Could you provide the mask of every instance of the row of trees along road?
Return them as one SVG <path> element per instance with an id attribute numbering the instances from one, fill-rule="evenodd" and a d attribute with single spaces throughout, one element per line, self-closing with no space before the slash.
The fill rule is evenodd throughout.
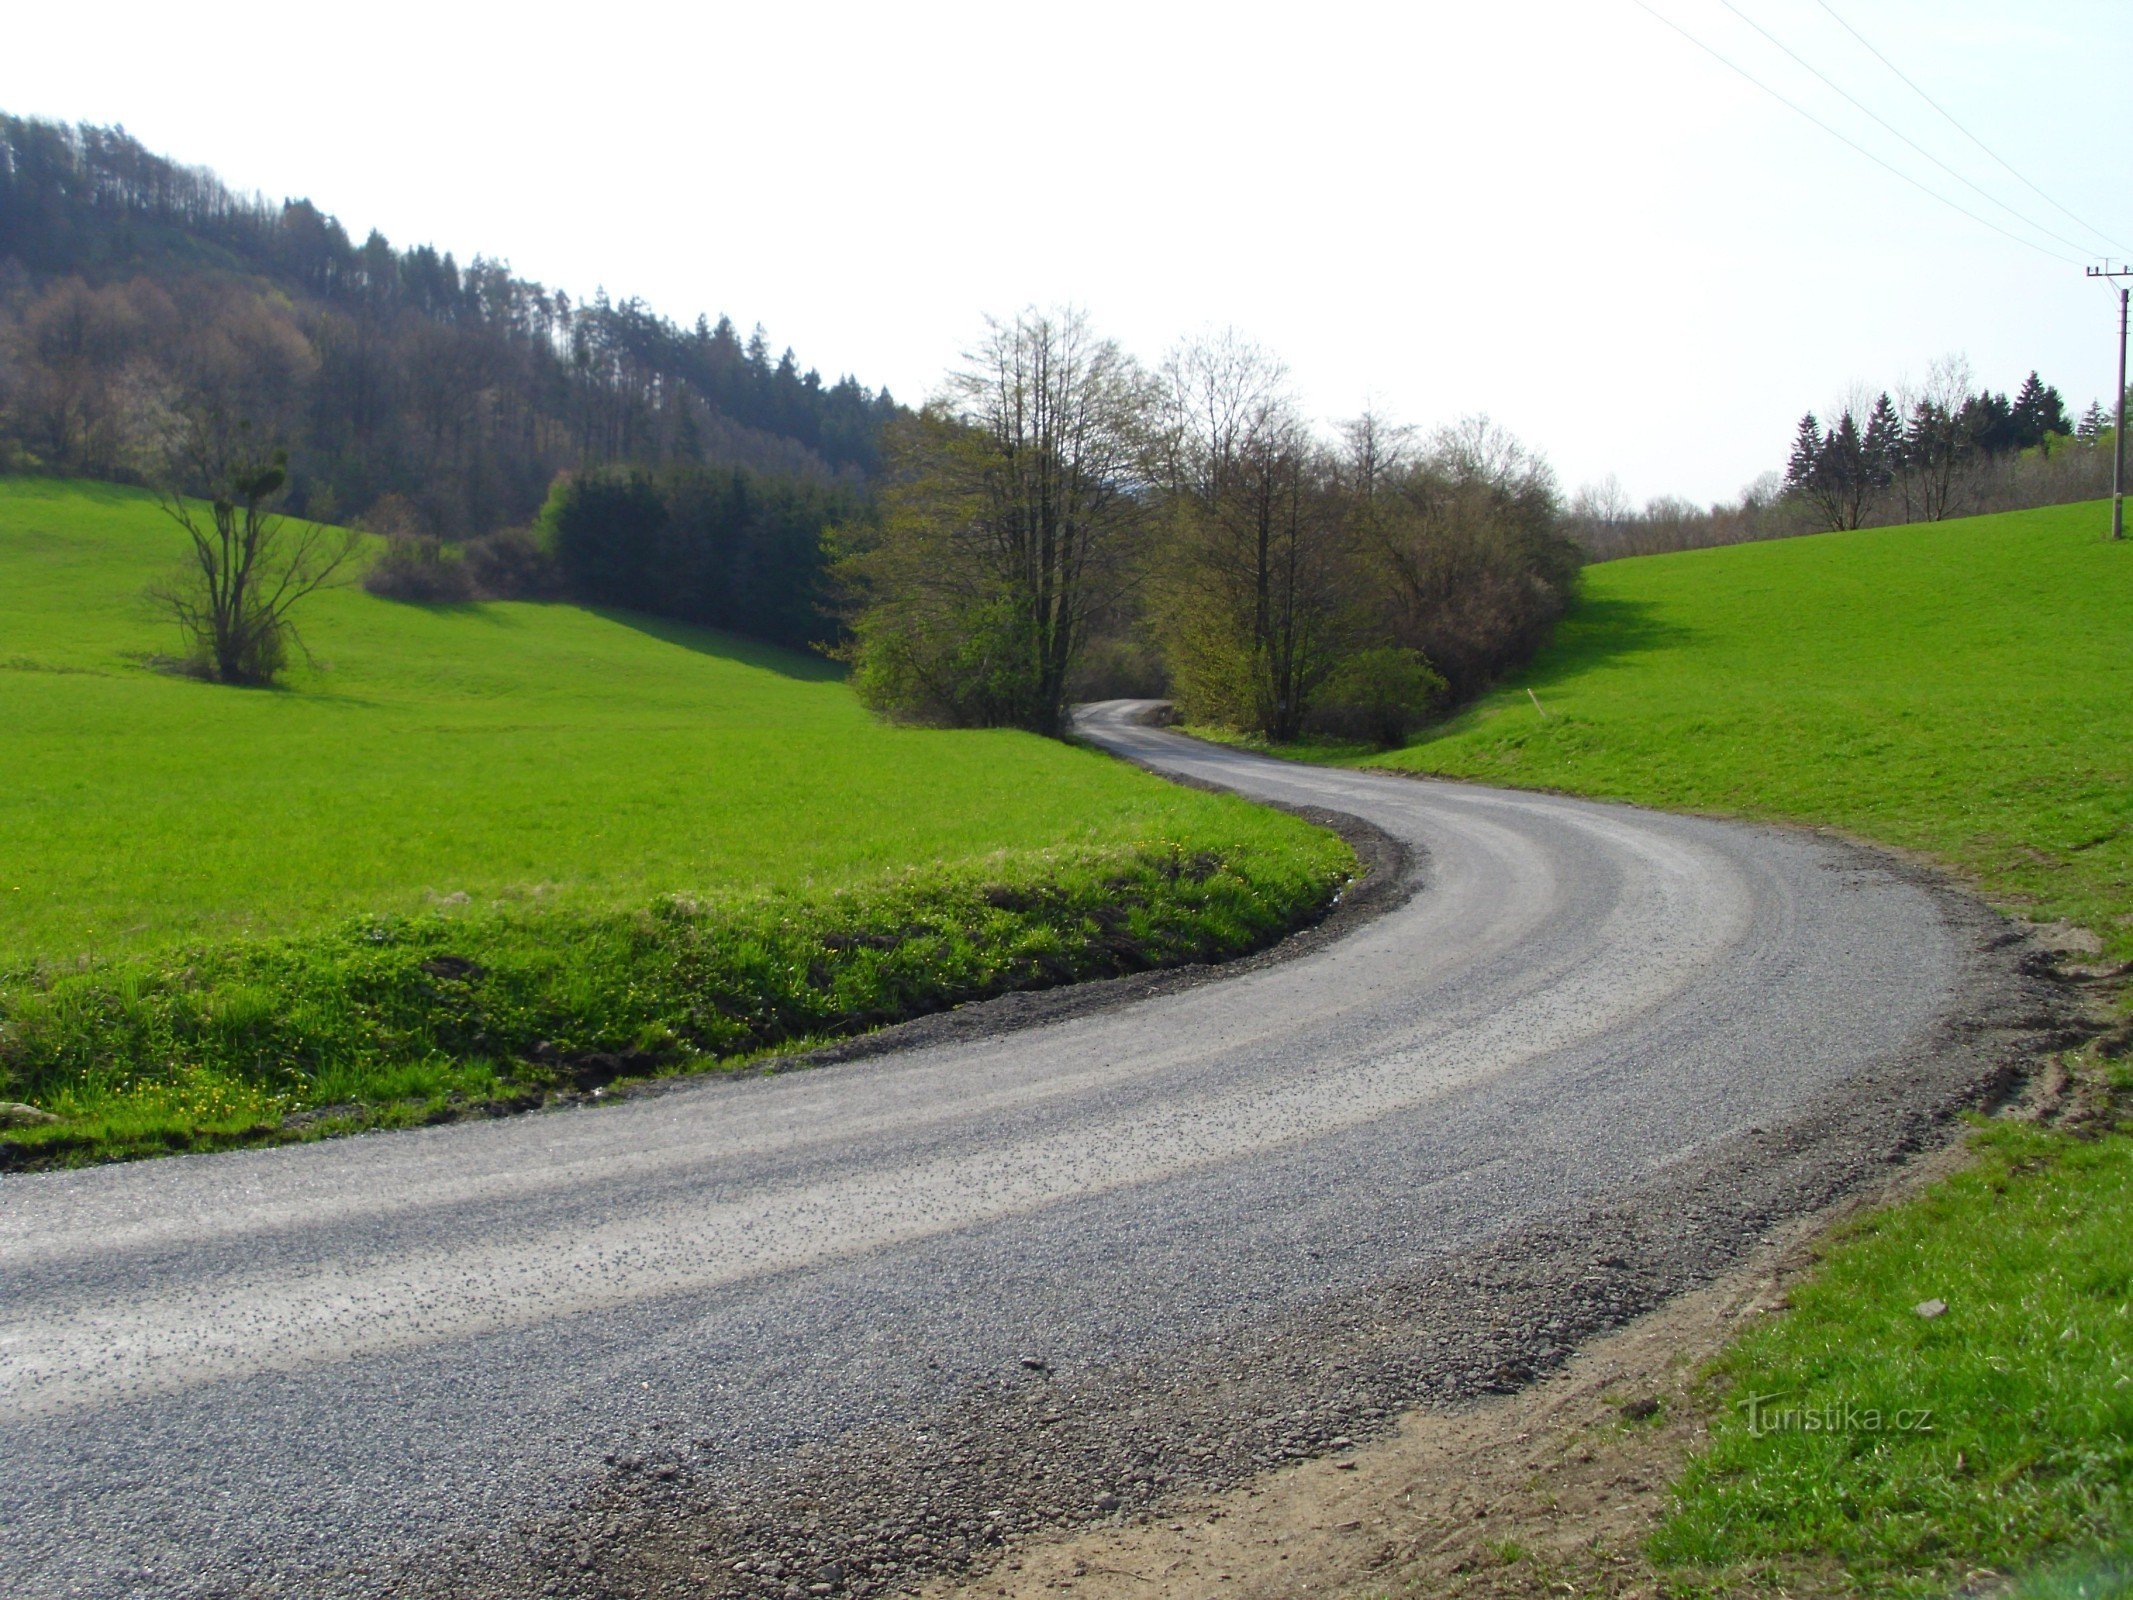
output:
<path id="1" fill-rule="evenodd" d="M 1549 469 L 1502 432 L 1480 419 L 1425 439 L 1366 416 L 1327 440 L 1304 420 L 1278 361 L 1231 334 L 1185 343 L 1151 373 L 1071 310 L 990 322 L 986 336 L 931 404 L 888 428 L 879 516 L 838 530 L 835 575 L 847 601 L 855 686 L 876 709 L 913 720 L 1060 731 L 1071 699 L 1093 687 L 1084 666 L 1093 643 L 1125 640 L 1159 656 L 1184 715 L 1285 741 L 1313 731 L 1394 742 L 1442 696 L 1463 696 L 1534 651 L 1571 600 L 1578 563 Z"/>

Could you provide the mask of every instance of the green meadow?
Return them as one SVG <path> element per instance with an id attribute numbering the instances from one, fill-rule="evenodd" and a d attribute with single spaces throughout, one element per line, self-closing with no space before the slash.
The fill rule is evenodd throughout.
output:
<path id="1" fill-rule="evenodd" d="M 1932 856 L 2004 907 L 2089 928 L 2117 960 L 2133 959 L 2133 544 L 2106 543 L 2107 509 L 2078 505 L 1935 524 L 1876 529 L 1611 562 L 1586 570 L 1582 603 L 1529 673 L 1408 748 L 1370 759 L 1389 766 L 1507 785 L 1554 788 L 1664 807 L 1815 822 Z"/>
<path id="2" fill-rule="evenodd" d="M 1298 751 L 1501 784 L 1544 787 L 1671 808 L 1824 824 L 1938 861 L 2006 910 L 2087 930 L 2105 966 L 2133 955 L 2133 546 L 2104 543 L 2105 507 L 2075 506 L 1612 562 L 1587 570 L 1582 604 L 1529 672 L 1408 747 L 1384 755 Z M 1987 1593 L 2006 1574 L 2024 1595 L 2109 1595 L 2133 1591 L 2133 1089 L 2126 1066 L 2093 1049 L 2070 1058 L 2078 1114 L 2041 1127 L 1998 1122 L 1980 1130 L 1968 1171 L 1831 1239 L 1812 1279 L 1722 1358 L 1709 1380 L 1711 1444 L 1677 1488 L 1674 1510 L 1651 1549 L 1677 1595 Z M 1876 1415 L 1880 1428 L 1755 1428 L 1743 1401 L 1805 1417 Z M 1897 1429 L 1896 1414 L 1923 1410 L 1931 1426 Z M 1934 1299 L 1949 1309 L 1928 1320 L 1913 1308 Z"/>
<path id="3" fill-rule="evenodd" d="M 1353 862 L 1337 839 L 1276 813 L 1166 784 L 1098 754 L 1015 733 L 919 731 L 874 721 L 824 662 L 641 617 L 532 603 L 406 606 L 345 587 L 320 595 L 299 617 L 309 658 L 272 691 L 217 687 L 158 669 L 178 640 L 139 595 L 177 560 L 180 534 L 146 495 L 118 487 L 17 479 L 0 481 L 0 1092 L 62 1119 L 0 1135 L 0 1159 L 69 1160 L 267 1138 L 531 1102 L 605 1076 L 700 1067 L 1013 988 L 1236 952 L 1263 943 L 1324 905 Z"/>

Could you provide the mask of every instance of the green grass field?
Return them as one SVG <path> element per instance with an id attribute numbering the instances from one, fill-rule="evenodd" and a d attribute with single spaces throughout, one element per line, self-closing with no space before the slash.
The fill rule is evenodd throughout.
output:
<path id="1" fill-rule="evenodd" d="M 1276 813 L 1166 784 L 1094 753 L 1013 733 L 916 731 L 873 721 L 824 663 L 680 626 L 556 605 L 406 606 L 346 588 L 319 596 L 300 619 L 314 661 L 270 692 L 213 686 L 152 668 L 179 640 L 137 597 L 177 559 L 180 534 L 140 492 L 20 478 L 0 485 L 0 1095 L 62 1114 L 64 1123 L 0 1136 L 17 1151 L 98 1155 L 275 1134 L 281 1119 L 326 1104 L 346 1111 L 333 1126 L 523 1097 L 566 1082 L 573 1053 L 685 1064 L 856 1027 L 996 990 L 1251 947 L 1321 904 L 1353 861 L 1339 841 Z M 443 957 L 482 969 L 475 980 L 423 971 Z M 562 1067 L 524 1060 L 539 1045 Z"/>
<path id="2" fill-rule="evenodd" d="M 1954 869 L 2002 908 L 2086 927 L 2115 962 L 2133 955 L 2133 546 L 2102 543 L 2105 510 L 2089 505 L 1612 562 L 1588 570 L 1583 604 L 1530 672 L 1405 749 L 1385 755 L 1300 751 L 1503 784 L 1546 787 L 1679 809 L 1816 822 L 1921 853 Z M 1832 1241 L 1811 1282 L 1724 1358 L 1712 1379 L 1711 1448 L 1690 1470 L 1653 1551 L 1677 1594 L 1928 1594 L 1992 1592 L 1975 1571 L 2024 1574 L 2020 1594 L 2105 1596 L 2133 1592 L 2133 1132 L 2125 1066 L 2089 1057 L 2076 1061 L 2090 1114 L 2080 1127 L 1987 1129 L 1972 1170 Z M 1879 1413 L 1881 1429 L 1752 1428 L 1741 1401 L 1754 1394 L 1803 1418 Z M 1930 1409 L 1931 1430 L 1897 1430 L 1895 1412 Z M 1949 1312 L 1925 1321 L 1912 1308 L 1937 1297 Z"/>

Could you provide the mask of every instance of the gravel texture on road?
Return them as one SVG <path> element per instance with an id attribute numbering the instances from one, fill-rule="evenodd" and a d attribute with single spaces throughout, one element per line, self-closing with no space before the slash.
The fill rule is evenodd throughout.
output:
<path id="1" fill-rule="evenodd" d="M 1930 1142 L 2071 1025 L 2069 1008 L 2011 927 L 1912 869 L 1819 835 L 1268 760 L 1141 726 L 1136 703 L 1086 711 L 1088 738 L 1182 778 L 1362 819 L 1401 845 L 1408 881 L 1280 959 L 1041 1004 L 977 1007 L 811 1070 L 693 1081 L 609 1106 L 306 1145 L 0 1180 L 0 1590 L 12 1596 L 878 1594 L 971 1566 L 1038 1528 L 1144 1510 L 1385 1428 L 1401 1409 L 1515 1386 Z"/>

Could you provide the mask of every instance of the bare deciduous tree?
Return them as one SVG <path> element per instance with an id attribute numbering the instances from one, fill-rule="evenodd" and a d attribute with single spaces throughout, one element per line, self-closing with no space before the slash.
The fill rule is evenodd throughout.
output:
<path id="1" fill-rule="evenodd" d="M 1149 515 L 1146 479 L 1151 389 L 1143 370 L 1075 310 L 1029 310 L 1007 321 L 991 320 L 984 338 L 922 415 L 891 430 L 881 524 L 849 540 L 838 572 L 853 594 L 855 684 L 876 706 L 895 714 L 962 724 L 1008 724 L 1052 734 L 1064 728 L 1068 684 L 1095 620 L 1118 598 Z"/>
<path id="2" fill-rule="evenodd" d="M 1974 449 L 1964 426 L 1963 411 L 1974 384 L 1968 359 L 1951 355 L 1932 362 L 1923 385 L 1901 387 L 1898 398 L 1904 414 L 1905 430 L 1895 482 L 1905 521 L 1945 519 L 1963 509 L 1971 489 Z"/>
<path id="3" fill-rule="evenodd" d="M 286 451 L 257 444 L 249 426 L 207 409 L 185 418 L 173 453 L 175 469 L 159 498 L 163 509 L 187 534 L 190 547 L 175 574 L 150 589 L 150 600 L 168 613 L 184 632 L 196 664 L 219 683 L 257 685 L 270 684 L 285 665 L 290 644 L 300 644 L 292 612 L 307 597 L 332 581 L 358 551 L 360 535 L 310 522 L 291 523 L 270 508 L 287 482 Z"/>
<path id="4" fill-rule="evenodd" d="M 1558 491 L 1548 464 L 1487 417 L 1476 416 L 1435 432 L 1420 451 L 1385 475 L 1361 529 L 1367 570 L 1383 629 L 1393 643 L 1417 651 L 1448 681 L 1454 696 L 1468 695 L 1541 644 L 1570 602 L 1579 565 L 1577 551 L 1563 530 Z"/>
<path id="5" fill-rule="evenodd" d="M 1250 727 L 1280 742 L 1299 737 L 1319 691 L 1352 644 L 1353 564 L 1349 559 L 1352 501 L 1329 454 L 1314 438 L 1287 394 L 1285 371 L 1277 361 L 1229 332 L 1181 345 L 1165 366 L 1170 522 L 1160 604 L 1173 680 L 1188 716 Z"/>

